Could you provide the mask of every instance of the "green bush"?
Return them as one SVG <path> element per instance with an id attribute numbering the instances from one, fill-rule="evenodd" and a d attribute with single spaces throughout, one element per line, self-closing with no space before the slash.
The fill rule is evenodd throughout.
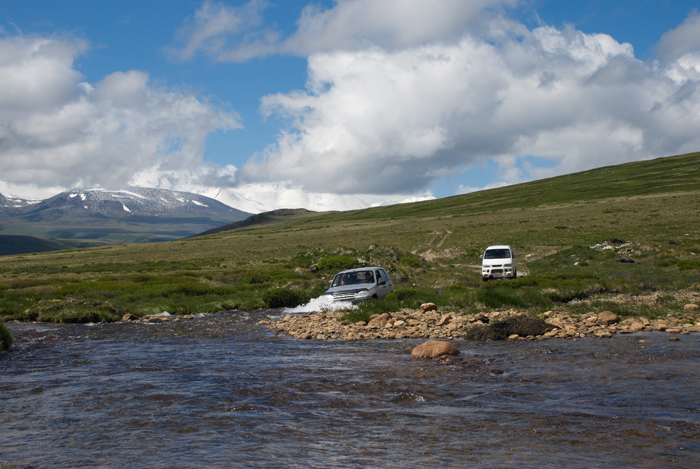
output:
<path id="1" fill-rule="evenodd" d="M 350 255 L 331 255 L 324 257 L 319 261 L 317 265 L 320 270 L 346 270 L 354 268 L 359 265 L 357 257 Z"/>
<path id="2" fill-rule="evenodd" d="M 543 320 L 535 317 L 521 316 L 511 316 L 504 320 L 495 322 L 491 324 L 471 327 L 467 332 L 466 337 L 473 340 L 506 340 L 510 335 L 516 334 L 522 337 L 541 335 L 545 333 L 550 326 Z"/>
<path id="3" fill-rule="evenodd" d="M 9 349 L 13 342 L 13 340 L 9 330 L 3 323 L 0 323 L 0 352 L 4 351 Z"/>
<path id="4" fill-rule="evenodd" d="M 413 257 L 400 257 L 399 262 L 408 266 L 415 268 L 420 266 L 422 262 L 418 259 Z"/>
<path id="5" fill-rule="evenodd" d="M 308 302 L 310 299 L 309 295 L 303 292 L 293 290 L 285 288 L 279 288 L 281 289 L 268 290 L 263 296 L 263 301 L 270 308 L 295 307 Z"/>

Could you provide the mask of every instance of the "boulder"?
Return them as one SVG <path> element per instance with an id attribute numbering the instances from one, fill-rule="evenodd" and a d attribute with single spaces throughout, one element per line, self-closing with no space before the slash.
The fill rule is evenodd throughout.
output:
<path id="1" fill-rule="evenodd" d="M 688 311 L 692 311 L 699 310 L 700 308 L 700 306 L 696 304 L 688 304 L 684 306 L 684 310 Z"/>
<path id="2" fill-rule="evenodd" d="M 449 323 L 451 320 L 452 319 L 450 314 L 446 314 L 441 317 L 441 319 L 435 324 L 438 326 L 442 326 Z"/>
<path id="3" fill-rule="evenodd" d="M 436 358 L 445 355 L 450 355 L 454 356 L 459 354 L 459 350 L 457 349 L 449 342 L 443 341 L 429 340 L 415 347 L 412 351 L 412 358 Z"/>
<path id="4" fill-rule="evenodd" d="M 425 304 L 421 304 L 420 309 L 422 312 L 437 311 L 437 306 L 433 303 L 423 303 Z"/>
<path id="5" fill-rule="evenodd" d="M 123 316 L 121 320 L 122 321 L 126 322 L 127 321 L 131 321 L 139 319 L 138 317 L 128 313 L 124 315 Z"/>
<path id="6" fill-rule="evenodd" d="M 603 325 L 609 325 L 614 324 L 619 322 L 620 320 L 619 316 L 609 311 L 604 311 L 599 315 L 597 320 L 598 324 Z"/>
<path id="7" fill-rule="evenodd" d="M 380 315 L 369 321 L 367 325 L 367 327 L 371 328 L 375 328 L 382 327 L 386 326 L 389 321 L 391 317 L 389 313 L 384 313 Z"/>

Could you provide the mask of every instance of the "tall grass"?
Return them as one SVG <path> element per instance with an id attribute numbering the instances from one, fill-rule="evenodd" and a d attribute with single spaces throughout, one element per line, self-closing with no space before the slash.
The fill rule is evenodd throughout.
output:
<path id="1" fill-rule="evenodd" d="M 13 339 L 9 330 L 3 323 L 0 323 L 0 352 L 7 350 L 10 348 L 13 342 Z"/>

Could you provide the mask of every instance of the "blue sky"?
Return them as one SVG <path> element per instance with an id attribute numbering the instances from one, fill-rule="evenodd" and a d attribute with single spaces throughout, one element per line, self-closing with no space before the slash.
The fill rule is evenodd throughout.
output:
<path id="1" fill-rule="evenodd" d="M 288 191 L 296 191 L 293 201 L 317 209 L 332 207 L 334 197 L 356 196 L 355 206 L 446 196 L 617 163 L 700 150 L 698 115 L 700 99 L 700 30 L 696 2 L 668 0 L 579 1 L 511 0 L 444 1 L 431 11 L 415 0 L 318 2 L 296 1 L 149 1 L 26 0 L 0 3 L 0 71 L 18 91 L 6 86 L 5 112 L 0 119 L 0 192 L 45 196 L 56 190 L 82 185 L 112 188 L 130 183 L 204 192 L 223 187 L 249 198 L 267 198 L 268 207 L 289 202 Z"/>

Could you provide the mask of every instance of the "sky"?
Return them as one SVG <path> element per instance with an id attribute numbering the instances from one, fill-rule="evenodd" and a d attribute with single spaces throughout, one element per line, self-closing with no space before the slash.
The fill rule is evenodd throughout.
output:
<path id="1" fill-rule="evenodd" d="M 41 199 L 71 188 L 119 189 L 131 185 L 199 192 L 252 211 L 282 207 L 304 207 L 314 210 L 347 209 L 449 196 L 626 162 L 700 151 L 700 16 L 696 0 L 584 0 L 577 2 L 545 0 L 345 0 L 331 1 L 97 0 L 0 0 L 0 193 Z"/>

